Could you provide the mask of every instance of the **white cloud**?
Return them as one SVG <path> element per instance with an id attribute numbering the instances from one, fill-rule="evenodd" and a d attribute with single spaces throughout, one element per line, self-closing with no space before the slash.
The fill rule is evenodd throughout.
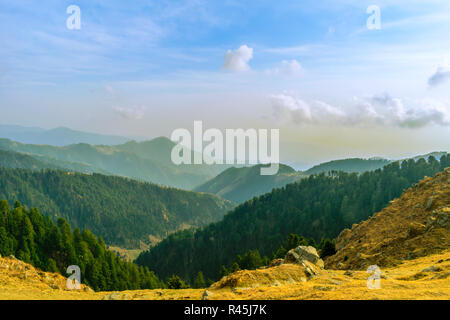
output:
<path id="1" fill-rule="evenodd" d="M 433 99 L 423 99 L 417 100 L 393 98 L 386 94 L 378 95 L 368 99 L 375 110 L 378 110 L 378 120 L 383 120 L 384 124 L 396 126 L 414 128 L 423 127 L 432 124 L 445 126 L 450 124 L 450 105 L 448 102 L 444 102 Z"/>
<path id="2" fill-rule="evenodd" d="M 296 59 L 290 61 L 284 60 L 282 61 L 280 66 L 273 69 L 266 70 L 268 74 L 280 75 L 289 76 L 297 76 L 302 74 L 303 70 L 303 69 L 301 65 Z"/>
<path id="3" fill-rule="evenodd" d="M 233 71 L 241 72 L 250 70 L 248 63 L 253 57 L 253 48 L 249 48 L 247 45 L 243 45 L 235 50 L 228 50 L 226 53 L 224 58 L 223 69 Z"/>
<path id="4" fill-rule="evenodd" d="M 450 67 L 448 63 L 448 61 L 447 61 L 442 65 L 438 66 L 435 73 L 428 79 L 428 84 L 433 87 L 441 84 L 450 79 Z"/>
<path id="5" fill-rule="evenodd" d="M 114 106 L 113 109 L 115 112 L 125 119 L 130 119 L 139 120 L 143 118 L 144 114 L 146 108 L 142 106 L 138 107 L 128 107 Z"/>
<path id="6" fill-rule="evenodd" d="M 309 102 L 284 93 L 270 96 L 275 118 L 283 120 L 287 120 L 297 124 L 352 125 L 371 125 L 416 128 L 423 127 L 429 125 L 437 125 L 446 126 L 450 125 L 450 103 L 431 99 L 414 100 L 408 99 L 393 98 L 387 94 L 376 95 L 368 98 L 354 98 L 354 104 L 345 109 L 331 105 L 325 102 L 316 100 Z"/>

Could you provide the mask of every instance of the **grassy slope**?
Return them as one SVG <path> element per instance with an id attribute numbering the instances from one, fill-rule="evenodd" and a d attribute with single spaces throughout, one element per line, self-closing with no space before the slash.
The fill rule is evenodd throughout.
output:
<path id="1" fill-rule="evenodd" d="M 219 299 L 234 299 L 238 300 L 255 299 L 317 299 L 321 300 L 332 299 L 434 299 L 450 300 L 450 251 L 442 253 L 407 261 L 396 267 L 383 269 L 380 290 L 368 289 L 366 284 L 368 275 L 366 271 L 357 271 L 347 276 L 343 270 L 324 270 L 317 276 L 308 282 L 295 282 L 260 286 L 257 280 L 253 282 L 253 287 L 241 288 L 235 288 L 227 287 L 219 289 L 209 289 L 212 300 Z M 65 278 L 57 274 L 45 273 L 36 270 L 31 266 L 10 258 L 0 258 L 0 282 L 2 286 L 0 293 L 0 300 L 8 299 L 81 300 L 97 300 L 109 296 L 111 292 L 69 291 L 64 289 Z M 118 299 L 155 300 L 200 300 L 205 289 L 161 290 L 151 290 L 124 291 L 117 294 Z M 265 273 L 272 273 L 275 277 L 280 271 L 287 272 L 294 272 L 298 266 L 292 265 L 285 265 L 283 271 L 278 267 L 266 269 Z M 442 271 L 426 273 L 424 277 L 417 278 L 417 274 L 423 274 L 421 271 L 433 265 L 438 266 Z M 242 276 L 247 278 L 261 271 L 243 271 Z M 13 268 L 9 267 L 13 262 L 19 266 Z"/>

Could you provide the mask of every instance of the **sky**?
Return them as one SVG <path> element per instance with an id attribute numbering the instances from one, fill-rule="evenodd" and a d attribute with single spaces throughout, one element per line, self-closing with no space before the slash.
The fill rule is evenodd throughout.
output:
<path id="1" fill-rule="evenodd" d="M 105 0 L 41 1 L 0 1 L 0 123 L 49 128 L 64 126 L 83 131 L 147 138 L 170 135 L 177 127 L 192 130 L 194 120 L 202 120 L 204 128 L 279 128 L 281 161 L 302 168 L 318 162 L 339 158 L 379 156 L 397 158 L 433 151 L 450 151 L 450 1 L 412 0 L 271 1 L 199 0 L 117 1 Z M 80 29 L 68 28 L 67 21 L 74 12 L 67 10 L 72 4 L 80 8 Z M 374 15 L 373 6 L 379 9 L 379 20 L 374 19 Z"/>

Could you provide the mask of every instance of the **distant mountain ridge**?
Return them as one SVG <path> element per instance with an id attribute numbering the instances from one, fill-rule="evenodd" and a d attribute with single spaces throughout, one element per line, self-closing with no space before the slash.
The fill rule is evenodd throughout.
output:
<path id="1" fill-rule="evenodd" d="M 353 158 L 337 160 L 322 163 L 311 168 L 304 172 L 306 175 L 332 171 L 342 171 L 350 173 L 356 172 L 357 173 L 379 169 L 392 162 L 391 160 L 376 158 L 369 159 Z"/>
<path id="2" fill-rule="evenodd" d="M 8 125 L 0 124 L 0 138 L 5 138 L 27 144 L 44 144 L 56 146 L 62 146 L 80 143 L 85 143 L 95 145 L 115 145 L 124 143 L 132 139 L 130 138 L 112 135 L 108 135 L 79 131 L 64 127 L 59 127 L 49 130 L 36 127 L 26 127 L 14 125 Z"/>
<path id="3" fill-rule="evenodd" d="M 411 159 L 415 161 L 422 159 L 426 160 L 431 156 L 438 160 L 443 156 L 449 153 L 444 151 L 440 151 L 438 152 L 431 152 L 426 154 L 410 157 L 402 158 L 395 160 L 391 159 L 387 159 L 380 157 L 372 157 L 367 159 L 359 158 L 353 158 L 341 159 L 324 162 L 314 166 L 307 170 L 303 171 L 303 173 L 308 175 L 311 174 L 323 173 L 327 173 L 331 171 L 342 171 L 350 173 L 356 172 L 357 173 L 362 173 L 366 171 L 370 171 L 383 168 L 387 164 L 397 161 L 401 161 Z"/>
<path id="4" fill-rule="evenodd" d="M 275 175 L 260 175 L 260 168 L 265 165 L 257 165 L 250 167 L 245 167 L 239 168 L 233 167 L 226 170 L 207 182 L 194 189 L 194 191 L 212 193 L 220 196 L 236 203 L 240 203 L 262 194 L 269 192 L 274 188 L 278 188 L 290 183 L 297 181 L 306 176 L 298 172 L 292 168 L 284 164 L 280 164 L 278 173 Z"/>
<path id="5" fill-rule="evenodd" d="M 82 143 L 59 147 L 58 146 L 25 144 L 5 139 L 0 139 L 0 149 L 22 153 L 44 162 L 51 164 L 50 169 L 54 166 L 71 170 L 90 173 L 94 172 L 121 176 L 178 188 L 191 189 L 217 175 L 224 167 L 217 165 L 178 165 L 173 164 L 170 157 L 171 151 L 175 143 L 165 137 L 161 137 L 148 141 L 140 142 L 130 141 L 124 144 L 112 146 L 100 145 L 93 145 Z"/>

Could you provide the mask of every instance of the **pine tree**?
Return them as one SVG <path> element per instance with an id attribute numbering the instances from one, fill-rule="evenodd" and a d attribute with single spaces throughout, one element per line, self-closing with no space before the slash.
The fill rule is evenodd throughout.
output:
<path id="1" fill-rule="evenodd" d="M 183 289 L 188 288 L 188 286 L 180 277 L 176 275 L 172 275 L 172 277 L 168 279 L 167 285 L 169 289 Z"/>
<path id="2" fill-rule="evenodd" d="M 196 288 L 204 288 L 206 286 L 203 273 L 200 270 L 196 277 L 194 281 L 193 287 Z"/>

